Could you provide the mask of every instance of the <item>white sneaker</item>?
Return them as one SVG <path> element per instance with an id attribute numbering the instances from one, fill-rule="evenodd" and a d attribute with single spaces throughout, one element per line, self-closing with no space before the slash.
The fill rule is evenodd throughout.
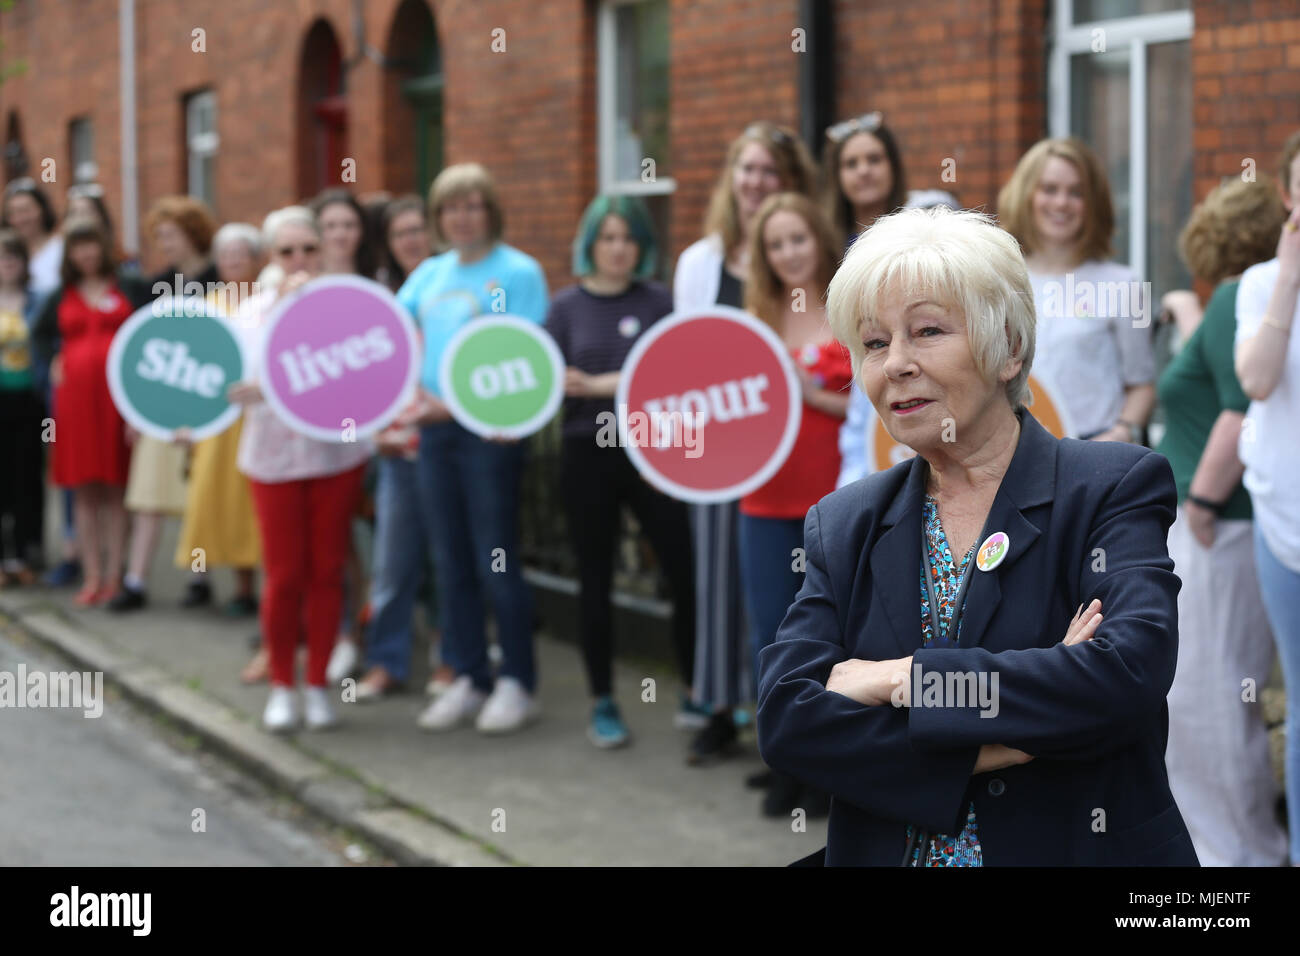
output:
<path id="1" fill-rule="evenodd" d="M 489 734 L 512 732 L 521 728 L 538 717 L 540 710 L 532 695 L 528 694 L 516 679 L 502 676 L 498 681 L 492 694 L 483 707 L 477 721 L 477 730 Z"/>
<path id="2" fill-rule="evenodd" d="M 337 725 L 337 719 L 331 703 L 329 689 L 309 686 L 305 688 L 303 696 L 304 700 L 305 723 L 308 730 L 323 730 Z"/>
<path id="3" fill-rule="evenodd" d="M 273 733 L 283 733 L 294 729 L 297 723 L 297 712 L 294 690 L 288 687 L 276 685 L 271 688 L 263 716 L 263 724 L 265 729 Z"/>
<path id="4" fill-rule="evenodd" d="M 452 729 L 472 719 L 483 707 L 486 695 L 474 687 L 472 680 L 467 674 L 458 678 L 421 713 L 416 722 L 419 728 L 430 731 L 442 731 Z"/>
<path id="5" fill-rule="evenodd" d="M 335 644 L 326 668 L 326 679 L 330 685 L 337 685 L 354 673 L 357 668 L 359 660 L 359 653 L 354 641 L 339 639 Z"/>

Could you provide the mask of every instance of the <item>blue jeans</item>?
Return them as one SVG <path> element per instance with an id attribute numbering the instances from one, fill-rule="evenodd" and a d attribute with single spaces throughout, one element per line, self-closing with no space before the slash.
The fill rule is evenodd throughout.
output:
<path id="1" fill-rule="evenodd" d="M 428 522 L 422 519 L 428 504 L 420 498 L 417 462 L 398 457 L 383 457 L 379 459 L 374 501 L 375 518 L 370 600 L 372 614 L 366 641 L 366 657 L 369 665 L 383 667 L 394 679 L 404 682 L 409 676 L 412 641 L 412 617 L 425 560 Z"/>
<path id="2" fill-rule="evenodd" d="M 1260 590 L 1276 644 L 1283 674 L 1286 697 L 1284 776 L 1289 816 L 1289 851 L 1291 865 L 1300 865 L 1300 574 L 1283 565 L 1270 551 L 1263 537 L 1257 520 L 1255 524 L 1255 553 Z"/>
<path id="3" fill-rule="evenodd" d="M 750 628 L 751 658 L 752 673 L 758 674 L 758 656 L 762 649 L 774 642 L 779 627 L 803 583 L 804 573 L 796 551 L 803 546 L 803 519 L 763 518 L 742 514 L 739 521 L 739 542 L 741 578 Z"/>
<path id="4" fill-rule="evenodd" d="M 444 662 L 459 676 L 469 675 L 478 689 L 490 692 L 493 682 L 486 646 L 484 594 L 492 606 L 503 658 L 499 676 L 516 678 L 531 694 L 536 682 L 532 627 L 532 596 L 523 577 L 517 538 L 519 488 L 526 446 L 522 443 L 496 444 L 484 441 L 453 421 L 426 426 L 420 431 L 419 488 L 425 502 L 425 520 L 434 563 Z"/>

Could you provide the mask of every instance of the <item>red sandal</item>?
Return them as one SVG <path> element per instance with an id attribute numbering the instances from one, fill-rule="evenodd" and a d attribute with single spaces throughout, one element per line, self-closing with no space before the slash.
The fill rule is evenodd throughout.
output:
<path id="1" fill-rule="evenodd" d="M 90 607 L 95 605 L 98 601 L 101 590 L 100 586 L 96 583 L 92 582 L 87 582 L 82 588 L 73 598 L 73 602 L 77 605 L 83 607 Z"/>

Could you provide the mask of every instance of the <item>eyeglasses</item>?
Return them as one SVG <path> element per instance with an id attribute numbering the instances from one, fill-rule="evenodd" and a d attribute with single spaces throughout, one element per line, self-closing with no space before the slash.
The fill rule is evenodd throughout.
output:
<path id="1" fill-rule="evenodd" d="M 316 253 L 319 249 L 318 244 L 304 244 L 297 246 L 289 246 L 279 247 L 275 250 L 277 254 L 282 257 L 287 257 L 298 251 L 306 255 L 311 255 Z"/>
<path id="2" fill-rule="evenodd" d="M 826 137 L 832 142 L 838 144 L 857 132 L 864 132 L 875 133 L 883 124 L 883 114 L 879 111 L 873 111 L 861 116 L 832 125 L 826 131 Z"/>

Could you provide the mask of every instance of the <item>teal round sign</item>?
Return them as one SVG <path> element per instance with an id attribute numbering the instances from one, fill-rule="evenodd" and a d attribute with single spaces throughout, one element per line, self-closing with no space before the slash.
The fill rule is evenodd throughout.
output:
<path id="1" fill-rule="evenodd" d="M 536 323 L 514 316 L 503 315 L 473 319 L 458 331 L 449 342 L 441 358 L 440 377 L 442 396 L 455 419 L 465 428 L 483 437 L 523 438 L 539 430 L 554 416 L 563 398 L 564 360 L 554 340 Z"/>
<path id="2" fill-rule="evenodd" d="M 167 441 L 173 440 L 177 429 L 186 428 L 194 441 L 222 432 L 240 415 L 240 407 L 227 402 L 228 386 L 243 380 L 245 364 L 240 343 L 218 311 L 202 299 L 161 298 L 135 312 L 117 331 L 110 348 L 107 365 L 108 381 L 113 401 L 125 420 L 139 432 Z"/>

